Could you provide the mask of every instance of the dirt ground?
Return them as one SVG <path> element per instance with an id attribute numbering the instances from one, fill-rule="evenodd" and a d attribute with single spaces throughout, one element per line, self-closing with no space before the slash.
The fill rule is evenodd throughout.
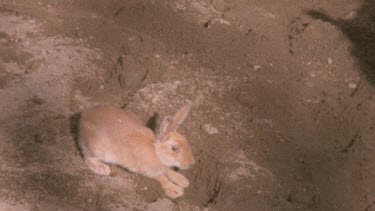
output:
<path id="1" fill-rule="evenodd" d="M 375 0 L 312 0 L 308 1 L 290 0 L 131 0 L 127 1 L 115 0 L 0 0 L 0 210 L 256 210 L 359 210 L 368 211 L 375 210 L 375 112 L 374 92 L 375 78 Z M 163 115 L 171 115 L 186 101 L 193 101 L 193 111 L 180 131 L 190 140 L 196 163 L 191 169 L 183 171 L 191 183 L 182 198 L 171 200 L 166 197 L 156 181 L 112 167 L 111 176 L 94 175 L 83 162 L 75 142 L 77 115 L 82 109 L 98 104 L 111 104 L 133 110 L 145 122 L 159 121 Z"/>

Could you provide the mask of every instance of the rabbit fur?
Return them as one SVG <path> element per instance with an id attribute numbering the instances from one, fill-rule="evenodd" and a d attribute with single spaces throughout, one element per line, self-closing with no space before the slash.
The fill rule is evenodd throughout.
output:
<path id="1" fill-rule="evenodd" d="M 173 117 L 169 116 L 165 116 L 155 135 L 152 130 L 148 128 L 138 119 L 134 113 L 112 106 L 97 106 L 86 110 L 82 112 L 79 126 L 79 134 L 78 143 L 81 149 L 84 160 L 92 171 L 98 174 L 105 175 L 109 175 L 111 170 L 108 164 L 114 164 L 159 181 L 167 196 L 171 198 L 176 198 L 182 196 L 184 192 L 184 188 L 188 187 L 189 181 L 181 174 L 173 170 L 172 167 L 183 169 L 189 168 L 194 162 L 192 151 L 187 139 L 177 131 L 178 127 L 183 123 L 191 108 L 191 104 L 187 104 L 180 109 Z"/>

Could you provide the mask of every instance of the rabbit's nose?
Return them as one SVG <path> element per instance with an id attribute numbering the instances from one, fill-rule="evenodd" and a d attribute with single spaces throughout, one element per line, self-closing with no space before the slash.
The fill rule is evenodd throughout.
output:
<path id="1" fill-rule="evenodd" d="M 194 158 L 191 158 L 187 164 L 188 167 L 192 166 L 195 162 Z"/>
<path id="2" fill-rule="evenodd" d="M 195 160 L 188 160 L 190 161 L 185 161 L 181 167 L 181 169 L 185 170 L 189 168 L 193 165 L 194 161 Z"/>

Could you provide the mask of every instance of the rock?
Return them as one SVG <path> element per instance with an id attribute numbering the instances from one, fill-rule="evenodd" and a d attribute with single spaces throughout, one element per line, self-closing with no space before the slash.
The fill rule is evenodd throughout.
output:
<path id="1" fill-rule="evenodd" d="M 332 58 L 328 58 L 327 61 L 327 62 L 330 66 L 333 62 Z"/>
<path id="2" fill-rule="evenodd" d="M 353 83 L 349 83 L 348 87 L 352 89 L 356 89 L 357 88 L 357 84 Z"/>
<path id="3" fill-rule="evenodd" d="M 253 68 L 253 70 L 257 70 L 261 68 L 261 66 L 259 65 L 254 65 Z"/>
<path id="4" fill-rule="evenodd" d="M 210 124 L 206 124 L 202 125 L 201 129 L 207 133 L 209 135 L 211 135 L 219 133 L 218 129 L 213 126 Z"/>
<path id="5" fill-rule="evenodd" d="M 166 198 L 162 198 L 152 203 L 148 204 L 147 209 L 145 210 L 150 211 L 172 211 L 175 205 L 174 204 L 172 201 Z"/>
<path id="6" fill-rule="evenodd" d="M 350 20 L 356 17 L 357 16 L 357 12 L 355 11 L 351 11 L 345 15 L 344 18 L 344 19 L 349 20 Z"/>

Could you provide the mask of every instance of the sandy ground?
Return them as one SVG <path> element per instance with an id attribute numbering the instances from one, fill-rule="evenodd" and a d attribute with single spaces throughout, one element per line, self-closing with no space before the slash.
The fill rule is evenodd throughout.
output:
<path id="1" fill-rule="evenodd" d="M 374 137 L 375 33 L 375 0 L 334 0 L 330 1 L 266 0 L 164 0 L 160 1 L 80 0 L 0 0 L 0 210 L 243 210 L 375 210 L 375 141 Z M 194 105 L 190 116 L 181 131 L 190 141 L 197 162 L 192 168 L 183 172 L 191 183 L 184 196 L 176 200 L 167 199 L 156 181 L 112 167 L 111 176 L 94 175 L 84 164 L 75 142 L 77 120 L 73 117 L 83 109 L 98 104 L 110 104 L 131 109 L 146 123 L 155 116 L 158 123 L 163 115 L 172 115 L 185 101 L 192 101 Z"/>

